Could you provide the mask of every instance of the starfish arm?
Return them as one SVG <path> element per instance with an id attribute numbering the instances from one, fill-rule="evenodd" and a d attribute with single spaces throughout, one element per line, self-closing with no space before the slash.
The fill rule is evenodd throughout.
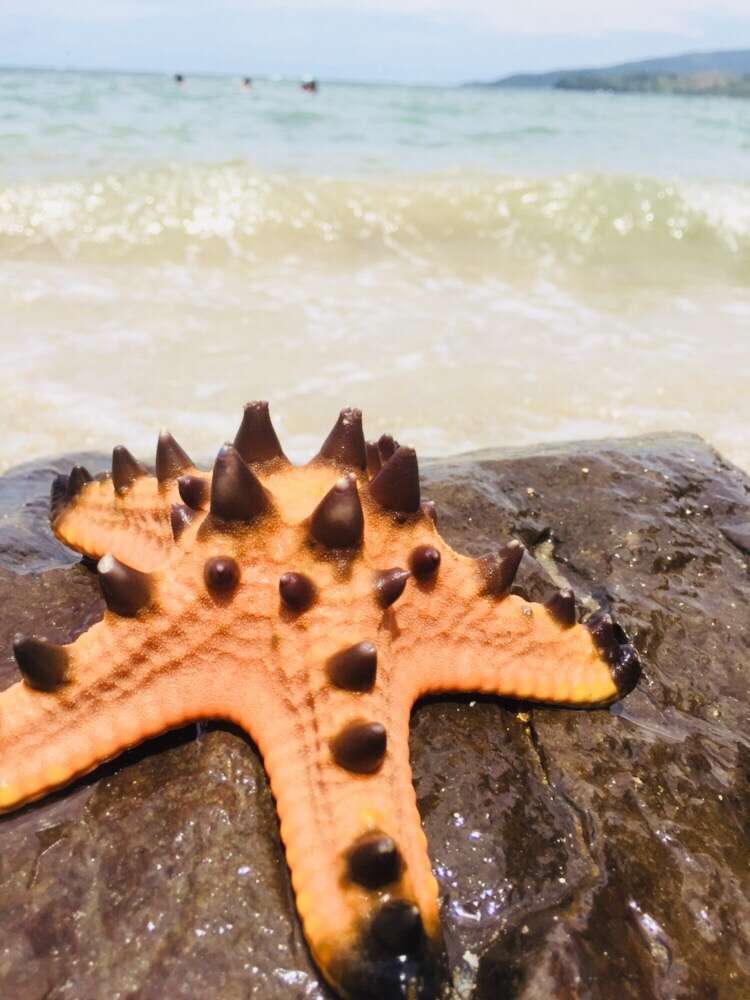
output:
<path id="1" fill-rule="evenodd" d="M 412 982 L 415 996 L 431 996 L 441 954 L 437 883 L 432 873 L 411 778 L 408 743 L 409 705 L 406 687 L 389 670 L 382 648 L 378 660 L 379 689 L 359 695 L 329 687 L 320 664 L 310 670 L 314 690 L 317 674 L 321 681 L 314 697 L 261 709 L 252 694 L 234 700 L 227 714 L 253 736 L 261 752 L 276 801 L 281 835 L 306 938 L 320 970 L 343 996 L 401 997 L 399 982 Z M 336 738 L 354 719 L 376 719 L 383 724 L 386 744 L 383 755 L 354 746 L 336 749 Z M 374 754 L 371 760 L 357 760 L 359 752 Z M 362 764 L 367 770 L 351 770 Z"/>
<path id="2" fill-rule="evenodd" d="M 153 603 L 130 617 L 107 611 L 103 619 L 67 646 L 43 645 L 63 664 L 52 684 L 24 664 L 23 640 L 15 652 L 25 679 L 0 693 L 0 812 L 12 810 L 76 779 L 127 749 L 164 732 L 201 719 L 237 719 L 231 692 L 241 690 L 261 716 L 277 717 L 279 700 L 250 652 L 244 657 L 237 654 L 247 645 L 248 621 L 232 619 L 230 608 L 213 605 L 210 600 L 197 601 L 185 576 L 176 581 L 159 576 L 152 575 Z M 268 648 L 268 637 L 260 626 L 258 632 Z"/>
<path id="3" fill-rule="evenodd" d="M 81 776 L 128 747 L 200 716 L 198 693 L 185 683 L 168 645 L 146 637 L 147 621 L 120 619 L 110 614 L 68 646 L 54 647 L 65 662 L 65 676 L 49 690 L 38 690 L 25 680 L 0 693 L 0 811 L 15 808 Z"/>
<path id="4" fill-rule="evenodd" d="M 606 628 L 564 623 L 545 605 L 532 603 L 510 593 L 496 596 L 482 592 L 482 576 L 476 561 L 445 552 L 441 571 L 426 601 L 412 590 L 408 604 L 400 612 L 403 624 L 394 649 L 412 663 L 415 698 L 434 693 L 452 692 L 483 693 L 526 700 L 575 706 L 607 704 L 623 696 L 632 687 L 631 676 L 639 670 L 637 653 L 610 619 Z"/>
<path id="5" fill-rule="evenodd" d="M 108 552 L 126 564 L 143 572 L 150 572 L 165 563 L 173 543 L 170 521 L 170 505 L 180 500 L 175 482 L 161 488 L 154 476 L 144 476 L 137 479 L 125 493 L 118 495 L 110 478 L 90 480 L 73 498 L 52 505 L 51 526 L 56 537 L 68 547 L 95 561 Z"/>
<path id="6" fill-rule="evenodd" d="M 209 477 L 197 471 L 190 458 L 167 431 L 161 431 L 157 445 L 154 477 L 121 445 L 113 449 L 111 474 L 93 479 L 85 468 L 76 465 L 68 476 L 57 476 L 51 486 L 50 519 L 53 532 L 62 543 L 94 560 L 109 553 L 125 564 L 143 572 L 151 572 L 165 563 L 173 542 L 173 505 L 179 504 L 183 491 L 190 497 L 185 502 L 194 510 L 205 509 L 209 490 Z"/>
<path id="7" fill-rule="evenodd" d="M 99 577 L 107 607 L 103 619 L 70 644 L 59 647 L 34 638 L 17 640 L 14 650 L 24 681 L 0 693 L 0 811 L 13 809 L 77 778 L 129 747 L 168 730 L 199 719 L 220 717 L 226 700 L 218 668 L 231 622 L 231 610 L 205 593 L 197 593 L 194 569 L 174 549 L 173 560 L 165 572 L 144 575 L 109 558 L 100 560 Z M 233 678 L 227 683 L 250 684 L 254 677 Z"/>

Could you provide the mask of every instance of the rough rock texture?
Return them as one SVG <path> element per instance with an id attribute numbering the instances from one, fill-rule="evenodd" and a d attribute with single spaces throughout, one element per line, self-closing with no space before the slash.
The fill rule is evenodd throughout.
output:
<path id="1" fill-rule="evenodd" d="M 443 898 L 443 919 L 455 998 L 746 998 L 750 985 L 750 480 L 693 437 L 665 436 L 565 446 L 524 453 L 485 453 L 424 466 L 425 493 L 438 501 L 442 533 L 451 544 L 474 555 L 519 536 L 537 556 L 525 559 L 517 585 L 535 598 L 568 580 L 581 600 L 609 601 L 645 656 L 645 676 L 637 692 L 608 712 L 535 709 L 488 699 L 439 699 L 418 708 L 413 718 L 412 757 L 419 801 Z M 137 749 L 60 794 L 0 819 L 0 981 L 3 996 L 23 998 L 329 998 L 310 961 L 297 921 L 271 796 L 256 752 L 241 734 L 218 726 L 184 730 Z M 19 468 L 0 479 L 0 689 L 18 679 L 9 648 L 13 633 L 37 631 L 57 640 L 70 638 L 102 613 L 95 577 L 52 539 L 46 524 L 46 494 L 53 471 L 69 469 L 69 461 Z"/>

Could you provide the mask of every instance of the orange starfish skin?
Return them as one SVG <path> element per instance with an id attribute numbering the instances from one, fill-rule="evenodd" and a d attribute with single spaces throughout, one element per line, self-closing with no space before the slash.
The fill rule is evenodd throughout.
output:
<path id="1" fill-rule="evenodd" d="M 345 411 L 318 458 L 298 469 L 277 454 L 253 464 L 263 471 L 259 479 L 231 445 L 221 449 L 214 468 L 209 512 L 193 511 L 169 546 L 128 545 L 121 523 L 112 535 L 131 556 L 164 551 L 163 567 L 147 576 L 106 555 L 98 565 L 107 608 L 104 619 L 70 645 L 58 648 L 33 639 L 16 642 L 16 655 L 25 680 L 0 695 L 0 810 L 12 809 L 85 773 L 135 743 L 198 718 L 222 718 L 240 725 L 259 746 L 275 797 L 298 909 L 312 953 L 327 979 L 346 997 L 432 997 L 437 995 L 441 954 L 437 883 L 432 873 L 411 779 L 408 744 L 410 708 L 421 695 L 439 691 L 481 692 L 572 705 L 608 704 L 632 688 L 639 677 L 637 654 L 608 616 L 598 615 L 588 624 L 573 624 L 569 595 L 540 606 L 508 593 L 524 548 L 513 542 L 492 560 L 473 560 L 457 554 L 440 538 L 432 518 L 421 507 L 416 457 L 411 449 L 398 448 L 367 456 L 358 411 Z M 133 505 L 123 524 L 147 508 L 165 514 L 170 495 L 140 475 L 132 482 Z M 97 501 L 115 488 L 107 482 L 85 485 L 81 510 L 100 511 Z"/>
<path id="2" fill-rule="evenodd" d="M 54 533 L 65 545 L 94 560 L 107 553 L 146 573 L 165 563 L 173 544 L 170 517 L 171 505 L 180 502 L 179 476 L 197 473 L 190 459 L 166 431 L 159 435 L 156 458 L 157 476 L 152 476 L 120 445 L 113 450 L 112 475 L 92 480 L 85 468 L 76 467 L 69 477 L 57 477 L 52 487 L 51 522 Z"/>
<path id="3" fill-rule="evenodd" d="M 126 563 L 145 572 L 155 569 L 165 563 L 173 544 L 169 515 L 171 503 L 179 499 L 176 482 L 162 489 L 155 478 L 150 476 L 138 479 L 124 496 L 117 496 L 110 477 L 90 481 L 66 504 L 53 513 L 51 520 L 53 531 L 60 541 L 81 554 L 95 560 L 109 552 Z"/>

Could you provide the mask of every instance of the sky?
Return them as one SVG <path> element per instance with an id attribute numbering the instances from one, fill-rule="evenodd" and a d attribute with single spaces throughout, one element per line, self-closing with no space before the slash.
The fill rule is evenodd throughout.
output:
<path id="1" fill-rule="evenodd" d="M 447 83 L 496 78 L 514 72 L 597 65 L 689 51 L 750 47 L 750 0 L 409 0 L 24 0 L 0 0 L 0 66 L 52 66 L 89 69 L 116 68 L 144 71 L 223 72 L 240 74 L 297 76 L 310 72 L 324 79 L 381 80 L 428 83 Z"/>

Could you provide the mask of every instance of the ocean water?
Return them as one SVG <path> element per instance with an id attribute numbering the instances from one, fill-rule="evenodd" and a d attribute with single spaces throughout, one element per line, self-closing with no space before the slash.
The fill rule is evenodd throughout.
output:
<path id="1" fill-rule="evenodd" d="M 244 400 L 267 397 L 290 455 L 301 460 L 314 451 L 344 404 L 362 407 L 369 436 L 388 430 L 432 456 L 483 447 L 674 429 L 697 431 L 746 469 L 750 460 L 750 102 L 722 99 L 327 84 L 314 96 L 287 82 L 259 81 L 248 92 L 231 78 L 189 78 L 184 89 L 160 76 L 0 71 L 0 404 L 0 468 L 44 454 L 125 444 L 146 460 L 152 457 L 158 426 L 167 425 L 188 450 L 207 457 L 234 432 Z"/>

